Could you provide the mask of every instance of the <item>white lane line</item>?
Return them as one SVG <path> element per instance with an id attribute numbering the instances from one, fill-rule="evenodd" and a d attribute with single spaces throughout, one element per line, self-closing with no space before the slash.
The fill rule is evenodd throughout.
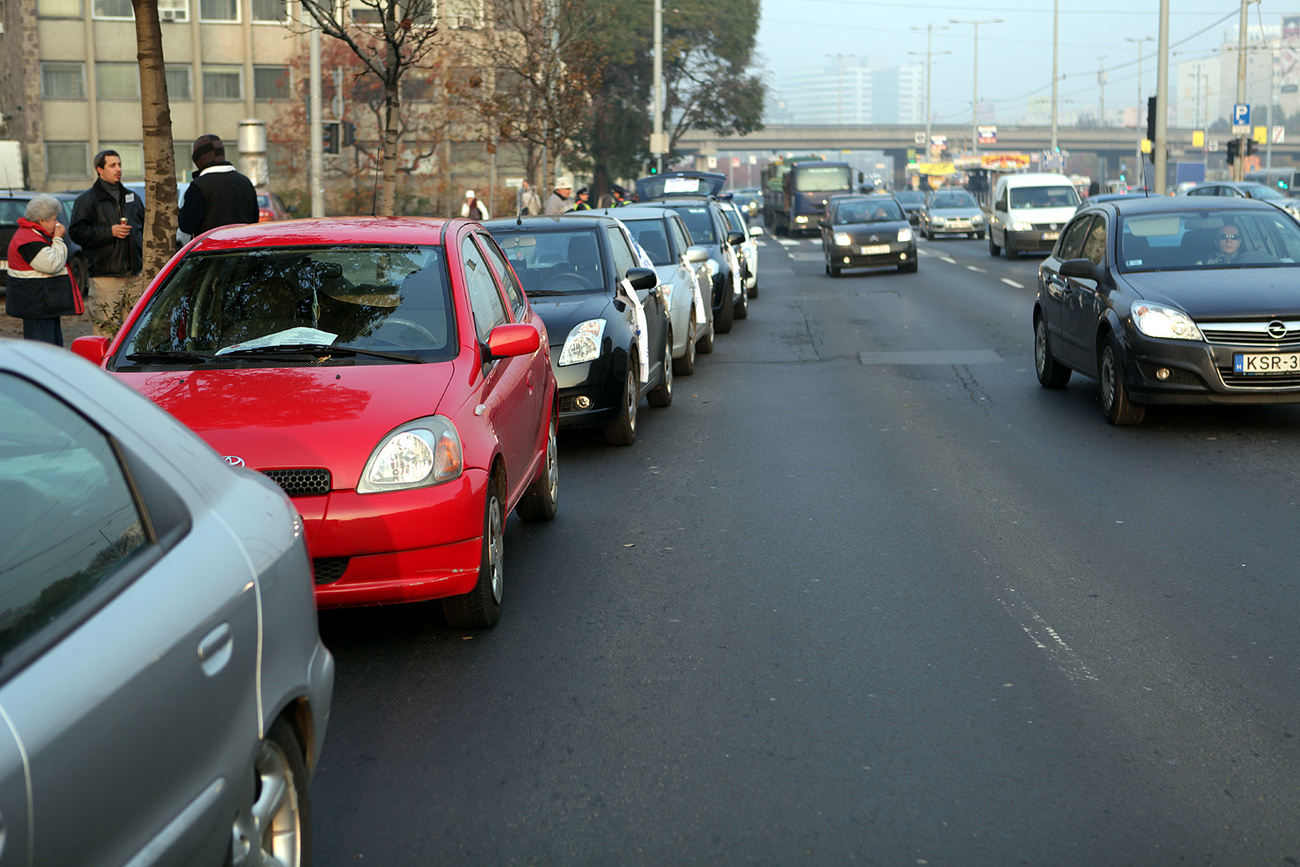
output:
<path id="1" fill-rule="evenodd" d="M 1001 278 L 1001 282 L 1008 285 L 1018 289 L 1023 289 L 1026 287 L 1024 285 L 1014 280 L 1007 278 Z"/>
<path id="2" fill-rule="evenodd" d="M 940 259 L 946 263 L 951 264 L 956 264 L 956 260 L 951 257 L 946 255 L 940 254 Z"/>
<path id="3" fill-rule="evenodd" d="M 798 246 L 802 243 L 796 239 L 778 239 L 776 242 L 782 246 Z"/>
<path id="4" fill-rule="evenodd" d="M 1023 603 L 1009 602 L 998 597 L 998 601 L 1039 649 L 1047 651 L 1054 661 L 1070 680 L 1098 680 L 1078 655 L 1045 620 L 1029 606 Z M 1008 588 L 1008 593 L 1015 593 L 1014 589 Z"/>
<path id="5" fill-rule="evenodd" d="M 981 268 L 977 266 L 969 265 L 965 265 L 966 269 L 969 270 L 980 273 L 986 273 L 986 269 Z"/>

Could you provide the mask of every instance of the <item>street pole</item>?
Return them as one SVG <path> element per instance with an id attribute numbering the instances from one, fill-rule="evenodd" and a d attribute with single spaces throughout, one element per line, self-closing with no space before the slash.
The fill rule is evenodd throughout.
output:
<path id="1" fill-rule="evenodd" d="M 1137 139 L 1135 154 L 1136 160 L 1134 168 L 1137 172 L 1141 187 L 1146 189 L 1144 159 L 1142 153 L 1141 144 L 1143 139 L 1142 116 L 1142 67 L 1143 57 L 1142 46 L 1144 42 L 1155 41 L 1151 36 L 1145 36 L 1140 38 L 1125 37 L 1125 41 L 1137 44 L 1138 52 L 1138 81 L 1137 100 L 1135 106 L 1135 127 Z"/>
<path id="2" fill-rule="evenodd" d="M 662 0 L 654 0 L 654 47 L 653 70 L 653 89 L 654 107 L 652 141 L 650 149 L 656 163 L 656 172 L 663 173 L 663 158 L 666 151 L 663 129 L 663 78 L 662 55 L 663 50 L 662 39 L 663 22 L 662 17 Z"/>
<path id="3" fill-rule="evenodd" d="M 321 72 L 321 49 L 320 26 L 313 21 L 311 25 L 310 44 L 310 83 L 311 121 L 309 125 L 310 133 L 310 168 L 311 214 L 314 218 L 324 217 L 323 156 L 323 132 Z"/>
<path id="4" fill-rule="evenodd" d="M 931 82 L 932 76 L 932 59 L 935 53 L 931 49 L 932 32 L 934 28 L 933 24 L 927 24 L 925 28 L 913 27 L 908 29 L 917 30 L 924 29 L 927 33 L 927 47 L 925 52 L 926 60 L 925 93 L 925 107 L 926 117 L 925 146 L 926 162 L 931 160 L 932 139 Z M 947 30 L 948 26 L 939 26 L 939 30 Z M 951 54 L 948 50 L 937 54 Z M 909 51 L 909 55 L 919 53 Z"/>
<path id="5" fill-rule="evenodd" d="M 1246 92 L 1248 60 L 1247 45 L 1248 17 L 1248 7 L 1250 0 L 1241 0 L 1239 25 L 1238 64 L 1236 99 L 1237 104 L 1246 104 Z M 1233 180 L 1239 182 L 1244 180 L 1245 168 L 1246 144 L 1247 136 L 1240 136 L 1237 156 L 1233 166 Z"/>
<path id="6" fill-rule="evenodd" d="M 973 156 L 978 153 L 978 29 L 981 24 L 1003 23 L 1003 19 L 970 20 L 949 19 L 949 24 L 971 24 L 973 28 L 973 65 L 972 126 L 971 152 Z"/>
<path id="7" fill-rule="evenodd" d="M 1059 0 L 1054 0 L 1053 5 L 1052 77 L 1051 90 L 1051 150 L 1054 160 L 1058 147 L 1058 78 L 1059 14 Z"/>
<path id="8" fill-rule="evenodd" d="M 1098 57 L 1099 63 L 1099 70 L 1097 74 L 1097 79 L 1099 86 L 1099 108 L 1098 125 L 1102 128 L 1106 127 L 1104 105 L 1104 91 L 1107 78 L 1104 62 L 1106 55 L 1102 55 Z"/>
<path id="9" fill-rule="evenodd" d="M 1155 140 L 1152 144 L 1155 175 L 1154 188 L 1157 195 L 1165 195 L 1167 187 L 1168 121 L 1168 71 L 1169 49 L 1169 0 L 1160 0 L 1160 5 L 1156 101 L 1157 113 L 1154 124 L 1155 132 Z"/>

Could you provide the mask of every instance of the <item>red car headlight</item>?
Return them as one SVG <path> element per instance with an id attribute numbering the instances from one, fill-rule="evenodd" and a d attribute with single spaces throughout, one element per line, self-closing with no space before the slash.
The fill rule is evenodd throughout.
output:
<path id="1" fill-rule="evenodd" d="M 364 494 L 410 489 L 441 484 L 459 477 L 463 469 L 463 452 L 460 438 L 454 424 L 443 416 L 434 416 L 413 421 L 388 434 L 372 453 L 367 462 L 357 486 L 357 493 Z"/>

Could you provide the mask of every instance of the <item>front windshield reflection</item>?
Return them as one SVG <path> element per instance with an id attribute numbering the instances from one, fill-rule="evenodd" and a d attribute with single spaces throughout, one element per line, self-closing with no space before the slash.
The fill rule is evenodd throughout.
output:
<path id="1" fill-rule="evenodd" d="M 1293 266 L 1300 262 L 1300 226 L 1284 212 L 1223 210 L 1145 214 L 1121 217 L 1118 253 L 1119 269 L 1126 272 L 1204 268 L 1243 268 Z"/>

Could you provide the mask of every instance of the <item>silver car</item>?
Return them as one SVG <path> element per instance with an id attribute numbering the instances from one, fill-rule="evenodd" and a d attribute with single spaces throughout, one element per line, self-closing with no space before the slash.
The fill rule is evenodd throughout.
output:
<path id="1" fill-rule="evenodd" d="M 758 296 L 758 246 L 754 236 L 764 233 L 762 226 L 750 227 L 741 210 L 734 202 L 723 200 L 720 204 L 732 230 L 741 232 L 746 236 L 740 247 L 741 257 L 745 271 L 744 286 L 750 299 Z"/>
<path id="2" fill-rule="evenodd" d="M 165 411 L 75 355 L 45 344 L 0 340 L 0 515 L 4 515 L 5 539 L 0 558 L 0 865 L 79 865 L 304 864 L 311 858 L 308 785 L 325 736 L 334 677 L 333 658 L 319 640 L 310 566 L 299 519 L 282 490 L 261 475 L 232 467 Z"/>
<path id="3" fill-rule="evenodd" d="M 694 369 L 696 352 L 708 354 L 713 349 L 714 331 L 711 298 L 711 276 L 706 267 L 709 252 L 703 247 L 689 245 L 690 235 L 680 215 L 672 209 L 650 205 L 618 208 L 614 213 L 627 228 L 631 236 L 649 257 L 667 297 L 673 340 L 672 351 L 674 374 L 690 375 Z"/>
<path id="4" fill-rule="evenodd" d="M 986 231 L 984 212 L 972 194 L 966 190 L 945 188 L 930 193 L 920 213 L 919 231 L 929 240 L 934 240 L 937 236 L 958 234 L 973 238 L 983 239 Z"/>

